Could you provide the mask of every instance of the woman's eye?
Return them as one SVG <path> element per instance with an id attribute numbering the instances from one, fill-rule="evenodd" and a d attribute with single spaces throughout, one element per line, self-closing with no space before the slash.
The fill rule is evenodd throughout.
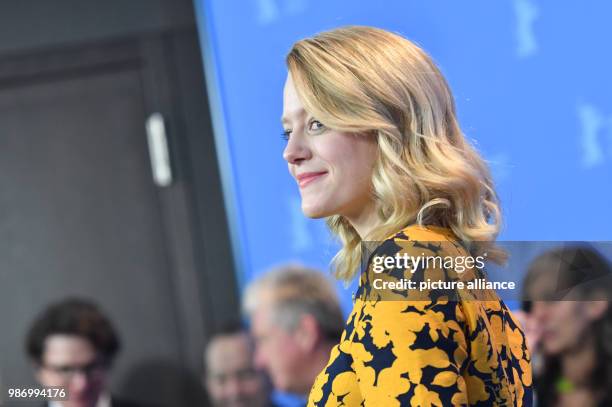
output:
<path id="1" fill-rule="evenodd" d="M 290 137 L 292 131 L 290 130 L 284 130 L 281 134 L 282 139 L 288 141 Z"/>
<path id="2" fill-rule="evenodd" d="M 315 132 L 323 130 L 325 126 L 320 122 L 317 120 L 312 120 L 309 124 L 309 130 Z"/>

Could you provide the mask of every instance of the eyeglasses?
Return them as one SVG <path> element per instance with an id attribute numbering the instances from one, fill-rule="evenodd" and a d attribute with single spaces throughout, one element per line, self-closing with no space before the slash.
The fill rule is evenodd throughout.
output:
<path id="1" fill-rule="evenodd" d="M 47 364 L 42 366 L 43 368 L 53 372 L 59 376 L 65 381 L 70 381 L 75 376 L 80 373 L 89 379 L 94 379 L 102 377 L 106 372 L 108 368 L 107 364 L 101 361 L 95 361 L 88 364 L 82 365 L 51 365 Z"/>

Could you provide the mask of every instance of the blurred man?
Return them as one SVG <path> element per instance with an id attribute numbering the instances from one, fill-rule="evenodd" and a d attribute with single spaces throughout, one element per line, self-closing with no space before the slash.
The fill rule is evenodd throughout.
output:
<path id="1" fill-rule="evenodd" d="M 36 370 L 36 377 L 42 386 L 64 387 L 69 400 L 63 401 L 49 401 L 47 407 L 137 407 L 136 404 L 120 401 L 110 395 L 107 385 L 108 373 L 120 345 L 119 339 L 111 323 L 93 303 L 79 299 L 69 299 L 50 305 L 34 322 L 27 336 L 26 348 Z"/>
<path id="2" fill-rule="evenodd" d="M 229 324 L 213 336 L 207 345 L 204 358 L 205 366 L 205 383 L 210 399 L 215 407 L 267 407 L 272 405 L 270 399 L 271 387 L 265 372 L 255 369 L 253 362 L 253 343 L 247 331 L 239 324 Z"/>
<path id="3" fill-rule="evenodd" d="M 244 305 L 245 311 L 250 317 L 252 332 L 256 342 L 255 361 L 256 366 L 267 370 L 277 390 L 307 396 L 316 377 L 327 364 L 332 347 L 338 343 L 344 324 L 344 320 L 336 293 L 330 281 L 320 272 L 299 266 L 285 266 L 266 274 L 254 282 L 247 288 Z"/>

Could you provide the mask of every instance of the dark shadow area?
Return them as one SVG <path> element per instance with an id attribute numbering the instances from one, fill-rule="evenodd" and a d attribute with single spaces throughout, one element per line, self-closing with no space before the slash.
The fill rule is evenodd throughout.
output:
<path id="1" fill-rule="evenodd" d="M 136 401 L 158 407 L 199 406 L 209 406 L 208 401 L 197 374 L 175 363 L 163 360 L 150 360 L 136 365 L 124 376 L 119 379 L 119 383 L 115 387 L 117 395 L 128 394 L 138 394 L 142 396 Z"/>

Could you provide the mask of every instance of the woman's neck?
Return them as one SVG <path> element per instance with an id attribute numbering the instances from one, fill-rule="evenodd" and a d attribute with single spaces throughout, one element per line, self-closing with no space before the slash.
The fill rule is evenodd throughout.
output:
<path id="1" fill-rule="evenodd" d="M 345 219 L 351 224 L 362 240 L 367 239 L 370 234 L 380 223 L 380 218 L 376 207 L 373 203 L 366 208 L 367 209 L 361 211 L 357 214 L 353 215 L 344 215 Z"/>

